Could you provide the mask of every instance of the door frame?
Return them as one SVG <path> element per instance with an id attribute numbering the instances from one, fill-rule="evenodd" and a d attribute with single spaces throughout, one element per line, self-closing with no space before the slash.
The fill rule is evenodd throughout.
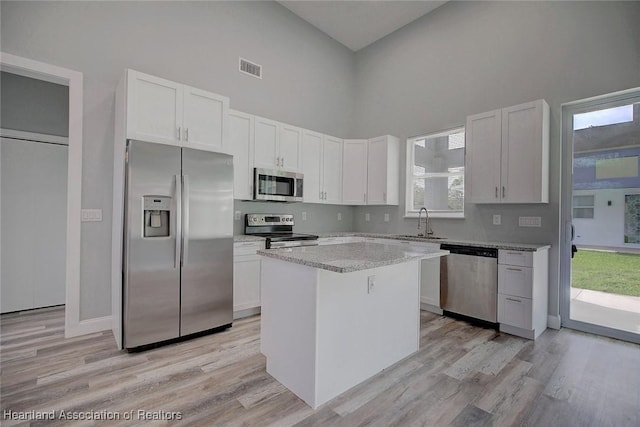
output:
<path id="1" fill-rule="evenodd" d="M 66 263 L 65 308 L 65 337 L 72 337 L 106 329 L 104 319 L 93 319 L 82 321 L 80 315 L 81 216 L 82 164 L 83 132 L 83 73 L 6 53 L 0 51 L 0 70 L 40 80 L 68 86 L 69 90 L 69 124 L 68 147 L 67 198 Z"/>
<path id="2" fill-rule="evenodd" d="M 595 107 L 608 108 L 618 106 L 632 99 L 640 96 L 640 87 L 562 104 L 561 127 L 562 131 L 561 140 L 561 151 L 560 234 L 560 314 L 562 326 L 582 331 L 636 343 L 640 343 L 640 334 L 629 332 L 570 319 L 571 263 L 571 243 L 573 158 L 572 119 L 573 115 L 591 110 Z"/>

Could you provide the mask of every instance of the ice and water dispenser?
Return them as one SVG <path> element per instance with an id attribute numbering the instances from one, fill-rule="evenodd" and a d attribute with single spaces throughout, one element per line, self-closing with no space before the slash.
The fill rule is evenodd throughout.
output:
<path id="1" fill-rule="evenodd" d="M 171 197 L 165 196 L 144 196 L 144 224 L 143 237 L 170 237 L 170 223 Z"/>

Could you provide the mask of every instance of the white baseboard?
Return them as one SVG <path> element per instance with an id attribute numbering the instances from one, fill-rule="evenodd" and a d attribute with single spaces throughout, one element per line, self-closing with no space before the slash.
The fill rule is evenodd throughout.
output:
<path id="1" fill-rule="evenodd" d="M 234 321 L 235 320 L 261 313 L 261 308 L 259 305 L 258 307 L 254 307 L 246 309 L 244 309 L 234 310 L 233 317 Z"/>
<path id="2" fill-rule="evenodd" d="M 432 304 L 426 303 L 421 301 L 420 308 L 422 310 L 441 315 L 443 314 L 443 310 L 438 306 Z"/>
<path id="3" fill-rule="evenodd" d="M 561 319 L 559 315 L 557 316 L 548 315 L 547 322 L 547 326 L 552 329 L 556 329 L 556 330 L 561 328 Z"/>
<path id="4" fill-rule="evenodd" d="M 65 328 L 65 338 L 70 338 L 74 337 L 103 331 L 112 329 L 112 316 L 105 316 L 99 318 L 89 319 L 80 321 L 79 323 L 70 327 Z"/>

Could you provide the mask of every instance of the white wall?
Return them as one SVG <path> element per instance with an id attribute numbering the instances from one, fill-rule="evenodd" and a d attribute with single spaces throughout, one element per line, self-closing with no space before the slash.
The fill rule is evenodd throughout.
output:
<path id="1" fill-rule="evenodd" d="M 114 90 L 124 68 L 131 68 L 229 96 L 232 108 L 271 118 L 336 136 L 347 136 L 350 130 L 353 106 L 354 57 L 349 51 L 275 2 L 0 2 L 2 51 L 79 71 L 84 74 L 84 122 L 82 204 L 83 208 L 102 208 L 103 222 L 82 223 L 81 295 L 80 320 L 110 315 L 110 278 L 114 101 Z M 237 72 L 239 55 L 263 65 L 264 78 L 259 80 Z"/>
<path id="2" fill-rule="evenodd" d="M 573 223 L 575 230 L 574 244 L 579 245 L 617 247 L 640 247 L 638 244 L 624 244 L 624 228 L 625 194 L 636 194 L 640 193 L 640 189 L 635 188 L 627 189 L 585 190 L 573 190 L 573 196 L 586 195 L 594 195 L 594 218 L 590 219 L 582 218 L 574 218 Z M 611 201 L 611 205 L 607 204 Z"/>
<path id="3" fill-rule="evenodd" d="M 450 2 L 356 54 L 356 101 L 354 134 L 363 137 L 389 133 L 402 138 L 435 132 L 463 125 L 467 115 L 544 98 L 551 106 L 550 177 L 550 203 L 546 205 L 465 205 L 465 220 L 433 220 L 433 230 L 439 235 L 486 240 L 541 243 L 551 243 L 549 311 L 553 316 L 558 313 L 560 165 L 560 120 L 562 103 L 634 87 L 640 86 L 640 2 Z M 404 219 L 404 191 L 399 208 L 379 207 L 357 207 L 355 214 L 355 227 L 362 231 L 415 233 L 416 219 Z M 542 216 L 542 228 L 518 228 L 517 223 L 520 215 Z M 502 226 L 492 226 L 493 213 L 502 214 Z M 401 164 L 401 186 L 405 184 L 404 155 Z M 383 213 L 391 213 L 391 223 L 382 223 Z M 371 222 L 364 222 L 365 212 L 371 213 Z"/>

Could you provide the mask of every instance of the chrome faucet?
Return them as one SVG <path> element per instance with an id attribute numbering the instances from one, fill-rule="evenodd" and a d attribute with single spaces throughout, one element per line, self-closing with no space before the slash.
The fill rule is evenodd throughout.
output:
<path id="1" fill-rule="evenodd" d="M 418 221 L 418 230 L 422 229 L 421 228 L 421 216 L 423 209 L 425 212 L 426 219 L 425 228 L 425 233 L 422 233 L 418 232 L 418 237 L 427 237 L 434 234 L 430 227 L 429 217 L 428 210 L 424 207 L 422 207 L 419 212 Z"/>

